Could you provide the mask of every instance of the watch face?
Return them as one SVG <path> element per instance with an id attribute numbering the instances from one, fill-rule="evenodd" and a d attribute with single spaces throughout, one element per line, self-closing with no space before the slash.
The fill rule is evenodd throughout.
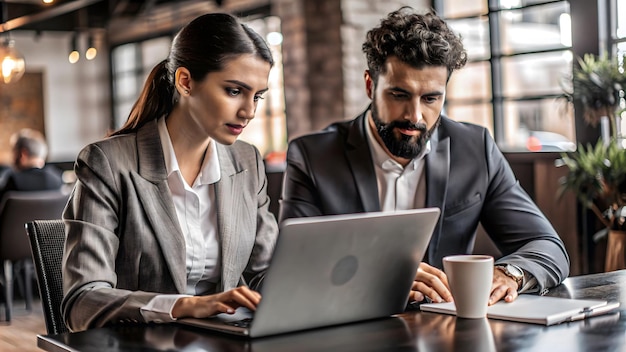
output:
<path id="1" fill-rule="evenodd" d="M 511 274 L 517 277 L 523 277 L 523 272 L 518 267 L 511 265 L 507 265 L 506 268 L 507 271 Z"/>

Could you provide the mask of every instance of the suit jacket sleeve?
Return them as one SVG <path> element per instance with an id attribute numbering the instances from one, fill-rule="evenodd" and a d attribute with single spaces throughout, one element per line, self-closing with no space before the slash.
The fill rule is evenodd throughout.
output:
<path id="1" fill-rule="evenodd" d="M 489 174 L 489 183 L 480 220 L 486 231 L 505 255 L 496 262 L 514 264 L 531 273 L 537 280 L 536 290 L 540 291 L 557 285 L 569 275 L 569 259 L 563 243 L 553 227 L 542 212 L 523 189 L 515 177 L 508 163 L 491 138 L 486 137 L 486 149 Z"/>

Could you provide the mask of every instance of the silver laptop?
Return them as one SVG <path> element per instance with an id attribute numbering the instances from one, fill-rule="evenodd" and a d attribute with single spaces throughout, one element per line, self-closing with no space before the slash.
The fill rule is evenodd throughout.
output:
<path id="1" fill-rule="evenodd" d="M 390 316 L 404 310 L 417 268 L 424 255 L 440 213 L 438 207 L 394 212 L 379 212 L 290 219 L 283 222 L 274 253 L 261 290 L 262 299 L 254 314 L 244 308 L 239 308 L 234 315 L 222 314 L 206 319 L 185 318 L 179 319 L 179 323 L 250 337 L 259 337 Z"/>

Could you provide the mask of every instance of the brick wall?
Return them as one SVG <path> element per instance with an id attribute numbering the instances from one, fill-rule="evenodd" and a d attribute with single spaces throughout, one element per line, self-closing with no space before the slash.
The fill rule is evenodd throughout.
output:
<path id="1" fill-rule="evenodd" d="M 26 72 L 19 81 L 8 84 L 0 83 L 0 164 L 12 164 L 13 160 L 10 142 L 11 136 L 16 132 L 24 128 L 30 128 L 45 133 L 44 123 L 43 102 L 42 72 Z"/>
<path id="2" fill-rule="evenodd" d="M 283 56 L 287 127 L 288 138 L 292 139 L 303 134 L 322 129 L 333 122 L 352 118 L 364 110 L 369 103 L 364 88 L 363 73 L 367 66 L 361 48 L 367 31 L 378 24 L 382 18 L 392 11 L 406 5 L 419 9 L 428 9 L 431 2 L 424 0 L 399 1 L 394 0 L 272 0 L 273 13 L 281 18 L 283 37 Z"/>
<path id="3" fill-rule="evenodd" d="M 428 9 L 431 1 L 419 0 L 404 1 L 394 0 L 379 1 L 375 0 L 342 0 L 343 23 L 341 28 L 342 38 L 344 93 L 344 118 L 350 119 L 363 112 L 370 102 L 365 92 L 364 77 L 364 72 L 367 68 L 366 60 L 361 48 L 367 33 L 371 28 L 376 27 L 387 14 L 398 9 L 403 6 L 411 6 L 417 10 Z"/>

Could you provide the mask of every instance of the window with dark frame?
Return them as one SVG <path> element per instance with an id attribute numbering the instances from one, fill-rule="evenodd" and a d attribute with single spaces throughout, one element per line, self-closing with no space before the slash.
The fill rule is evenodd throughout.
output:
<path id="1" fill-rule="evenodd" d="M 469 60 L 467 66 L 453 74 L 448 86 L 445 113 L 453 119 L 479 124 L 487 127 L 503 152 L 557 152 L 574 150 L 576 146 L 574 115 L 572 109 L 567 109 L 563 100 L 558 98 L 562 93 L 562 83 L 571 73 L 573 56 L 572 51 L 571 22 L 569 1 L 513 0 L 435 0 L 435 7 L 438 13 L 447 20 L 452 29 L 463 37 Z"/>
<path id="2" fill-rule="evenodd" d="M 610 18 L 611 28 L 610 26 L 611 53 L 623 67 L 626 65 L 623 61 L 626 54 L 626 0 L 609 0 L 610 2 L 607 7 L 608 15 Z M 617 118 L 621 121 L 619 133 L 623 137 L 626 132 L 626 113 L 623 112 L 621 117 Z M 620 109 L 626 109 L 626 97 L 622 94 L 620 102 Z"/>

